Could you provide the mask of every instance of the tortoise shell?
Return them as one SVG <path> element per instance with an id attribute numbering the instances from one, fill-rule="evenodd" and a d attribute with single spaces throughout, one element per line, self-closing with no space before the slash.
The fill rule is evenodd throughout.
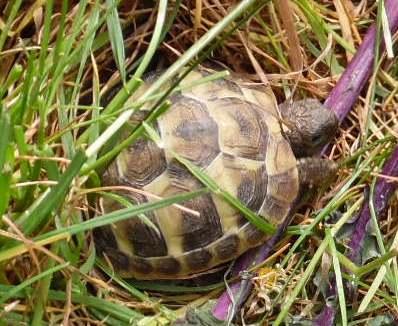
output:
<path id="1" fill-rule="evenodd" d="M 289 143 L 282 133 L 279 121 L 276 101 L 270 87 L 254 87 L 243 80 L 235 77 L 205 83 L 189 89 L 183 89 L 171 97 L 172 106 L 158 119 L 156 128 L 161 138 L 162 149 L 148 138 L 141 138 L 121 153 L 108 168 L 102 181 L 106 185 L 127 186 L 141 191 L 121 191 L 125 197 L 134 203 L 142 203 L 201 188 L 202 184 L 174 158 L 171 152 L 175 152 L 199 167 L 223 189 L 237 198 L 249 208 L 275 225 L 282 223 L 287 217 L 298 195 L 299 189 L 297 162 Z M 122 277 L 133 277 L 139 279 L 160 279 L 183 278 L 236 258 L 245 251 L 266 241 L 269 237 L 247 221 L 245 217 L 216 194 L 205 194 L 182 204 L 200 214 L 194 214 L 174 206 L 159 209 L 146 215 L 156 228 L 135 217 L 98 230 L 95 238 L 100 251 L 107 256 L 115 269 Z M 203 70 L 191 72 L 184 80 L 184 85 L 196 82 L 208 73 Z M 124 208 L 120 203 L 103 198 L 104 212 Z"/>

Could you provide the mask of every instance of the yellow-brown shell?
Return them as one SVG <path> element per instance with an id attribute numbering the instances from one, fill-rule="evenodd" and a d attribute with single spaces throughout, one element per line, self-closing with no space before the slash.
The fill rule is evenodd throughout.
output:
<path id="1" fill-rule="evenodd" d="M 189 172 L 174 159 L 171 152 L 175 152 L 201 168 L 223 189 L 235 196 L 248 207 L 275 225 L 282 223 L 287 217 L 299 190 L 297 162 L 288 142 L 282 134 L 279 122 L 276 101 L 269 87 L 253 87 L 241 80 L 229 78 L 224 80 L 207 83 L 180 92 L 171 98 L 173 105 L 159 118 L 156 126 L 163 144 L 162 149 L 147 138 L 140 139 L 117 157 L 104 175 L 104 185 L 123 185 L 141 189 L 162 198 L 203 187 Z M 157 226 L 157 230 L 134 218 L 97 230 L 96 241 L 99 248 L 110 260 L 117 272 L 122 276 L 143 279 L 161 279 L 180 278 L 209 269 L 224 262 L 234 259 L 248 249 L 264 242 L 268 237 L 251 224 L 237 211 L 215 194 L 207 194 L 184 203 L 184 206 L 199 212 L 201 216 L 196 216 L 171 205 L 146 215 Z M 149 202 L 155 198 L 126 191 L 124 195 L 136 203 Z M 195 82 L 206 74 L 202 70 L 191 72 L 184 81 L 184 85 Z M 123 208 L 120 204 L 104 200 L 105 211 Z"/>

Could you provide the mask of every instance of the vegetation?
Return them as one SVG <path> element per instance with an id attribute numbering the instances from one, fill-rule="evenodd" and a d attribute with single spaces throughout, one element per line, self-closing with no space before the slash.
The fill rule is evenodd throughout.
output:
<path id="1" fill-rule="evenodd" d="M 342 122 L 339 133 L 323 154 L 341 164 L 337 180 L 300 211 L 266 260 L 249 269 L 258 274 L 252 279 L 254 288 L 236 316 L 247 323 L 314 322 L 347 325 L 394 323 L 398 305 L 397 224 L 398 206 L 394 192 L 398 175 L 396 146 L 398 110 L 398 67 L 394 54 L 395 37 L 389 30 L 387 16 L 398 22 L 398 13 L 391 1 L 361 2 L 348 0 L 318 1 L 311 0 L 175 1 L 98 1 L 15 0 L 0 3 L 0 213 L 1 219 L 0 242 L 0 325 L 91 324 L 128 325 L 167 325 L 193 308 L 203 323 L 214 323 L 204 304 L 220 296 L 229 281 L 194 287 L 171 282 L 155 283 L 122 280 L 97 256 L 91 232 L 93 228 L 186 200 L 207 191 L 216 191 L 248 216 L 250 220 L 266 232 L 274 229 L 221 190 L 192 165 L 188 167 L 204 184 L 204 190 L 123 209 L 100 217 L 92 197 L 110 193 L 100 186 L 101 172 L 118 153 L 145 133 L 154 138 L 150 124 L 168 108 L 167 95 L 179 86 L 177 81 L 165 94 L 161 89 L 177 74 L 184 76 L 192 66 L 204 61 L 216 61 L 258 83 L 270 83 L 279 101 L 291 98 L 314 97 L 331 102 L 329 94 L 355 54 L 370 26 L 375 22 L 376 44 L 383 39 L 384 49 L 375 48 L 375 58 L 369 79 L 352 109 Z M 152 113 L 145 122 L 134 127 L 124 141 L 114 141 L 133 112 L 149 100 L 156 100 Z M 163 65 L 169 67 L 148 89 L 140 92 L 144 73 Z M 132 93 L 140 94 L 133 106 L 126 106 L 125 102 Z M 223 77 L 221 72 L 210 78 Z M 367 215 L 372 221 L 367 227 Z"/>

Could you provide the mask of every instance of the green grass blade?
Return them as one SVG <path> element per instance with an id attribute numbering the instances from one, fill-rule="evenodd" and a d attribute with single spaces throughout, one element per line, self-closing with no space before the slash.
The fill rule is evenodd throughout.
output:
<path id="1" fill-rule="evenodd" d="M 10 145 L 11 131 L 10 118 L 8 112 L 5 110 L 0 110 L 0 173 L 4 168 L 7 161 L 8 148 Z"/>
<path id="2" fill-rule="evenodd" d="M 311 31 L 315 34 L 315 39 L 319 44 L 321 48 L 321 52 L 327 47 L 328 43 L 328 32 L 332 31 L 322 19 L 315 9 L 313 1 L 303 0 L 294 0 L 301 9 L 305 15 L 311 27 Z M 343 71 L 343 67 L 340 66 L 334 54 L 329 52 L 324 59 L 326 65 L 330 66 L 333 75 L 339 74 Z M 332 33 L 337 41 L 341 41 L 343 46 L 347 47 L 350 51 L 354 50 L 340 37 L 336 37 L 337 33 Z M 314 53 L 315 57 L 317 55 Z"/>
<path id="3" fill-rule="evenodd" d="M 2 295 L 0 297 L 0 304 L 4 303 L 9 299 L 13 297 L 25 288 L 41 279 L 62 269 L 68 266 L 69 262 L 55 266 L 52 268 L 48 269 L 41 273 L 36 275 L 29 279 L 28 279 L 16 286 L 11 288 L 11 289 Z"/>
<path id="4" fill-rule="evenodd" d="M 281 310 L 273 324 L 275 326 L 280 325 L 288 314 L 290 308 L 296 299 L 298 295 L 302 290 L 307 282 L 310 276 L 314 271 L 318 263 L 327 247 L 329 243 L 329 239 L 330 235 L 326 235 L 325 239 L 322 242 L 319 246 L 314 255 L 303 274 L 301 276 L 297 284 L 293 290 L 290 294 L 287 300 L 281 308 Z"/>
<path id="5" fill-rule="evenodd" d="M 243 0 L 236 6 L 227 15 L 205 34 L 190 48 L 172 65 L 150 86 L 138 100 L 144 100 L 148 97 L 154 94 L 173 77 L 177 75 L 189 62 L 207 46 L 237 18 L 241 16 L 245 11 L 249 9 L 252 5 L 265 2 L 266 1 L 250 0 Z M 86 153 L 88 157 L 96 153 L 110 138 L 117 130 L 129 120 L 134 111 L 130 109 L 122 113 L 104 133 L 92 144 L 87 148 Z"/>
<path id="6" fill-rule="evenodd" d="M 150 202 L 119 210 L 88 220 L 76 225 L 60 228 L 38 237 L 34 240 L 40 240 L 47 237 L 58 235 L 64 233 L 71 235 L 90 230 L 94 228 L 118 222 L 132 217 L 137 215 L 142 214 L 177 203 L 189 200 L 201 195 L 207 192 L 204 188 L 196 191 L 181 194 L 152 202 Z"/>
<path id="7" fill-rule="evenodd" d="M 153 202 L 146 203 L 129 208 L 119 210 L 76 224 L 70 226 L 57 229 L 41 235 L 32 240 L 40 243 L 49 239 L 59 240 L 68 238 L 73 235 L 90 230 L 94 228 L 114 223 L 131 218 L 134 216 L 141 214 L 177 203 L 189 200 L 206 193 L 207 189 L 201 189 L 194 192 L 185 193 L 164 199 Z M 28 249 L 23 245 L 17 245 L 0 251 L 0 262 L 4 261 L 22 254 Z"/>
<path id="8" fill-rule="evenodd" d="M 385 278 L 386 273 L 387 275 L 389 265 L 392 260 L 391 258 L 388 262 L 384 260 L 378 263 L 379 269 L 369 289 L 366 294 L 362 300 L 358 309 L 358 313 L 361 313 L 365 311 L 382 283 Z M 393 241 L 391 245 L 391 252 L 395 253 L 398 249 L 398 232 L 396 232 Z M 397 284 L 394 285 L 397 286 Z"/>
<path id="9" fill-rule="evenodd" d="M 81 168 L 87 159 L 87 158 L 83 151 L 77 151 L 75 156 L 65 172 L 60 179 L 57 185 L 52 188 L 38 205 L 28 214 L 24 215 L 23 219 L 19 219 L 18 222 L 25 234 L 30 234 L 48 220 L 49 214 L 61 204 L 67 192 L 74 177 L 79 173 Z"/>
<path id="10" fill-rule="evenodd" d="M 14 154 L 12 146 L 14 144 L 11 139 L 12 138 L 11 129 L 11 124 L 9 115 L 8 111 L 4 110 L 0 110 L 0 189 L 1 193 L 0 198 L 0 216 L 6 212 L 8 208 L 8 204 L 11 196 L 11 189 L 12 173 L 14 166 Z"/>
<path id="11" fill-rule="evenodd" d="M 20 79 L 24 71 L 23 67 L 19 64 L 15 64 L 11 69 L 11 70 L 8 75 L 6 80 L 3 85 L 0 85 L 0 100 L 2 99 L 8 88 Z M 1 108 L 0 106 L 0 110 L 1 112 Z"/>
<path id="12" fill-rule="evenodd" d="M 0 216 L 1 216 L 5 213 L 8 208 L 9 200 L 10 200 L 11 184 L 11 173 L 9 172 L 0 172 L 0 187 L 1 191 L 0 202 Z"/>
<path id="13" fill-rule="evenodd" d="M 125 148 L 126 148 L 132 143 L 138 139 L 143 133 L 145 129 L 142 123 L 132 132 L 132 134 L 122 141 L 116 145 L 108 152 L 99 158 L 94 162 L 84 167 L 81 172 L 81 176 L 90 173 L 94 169 L 96 169 L 105 165 L 109 162 L 118 154 Z M 170 106 L 170 103 L 166 102 L 159 107 L 151 112 L 144 122 L 151 123 Z M 114 130 L 109 130 L 110 134 Z"/>
<path id="14" fill-rule="evenodd" d="M 335 274 L 336 284 L 338 296 L 342 322 L 342 326 L 347 326 L 348 324 L 347 317 L 346 302 L 345 298 L 343 282 L 337 251 L 330 229 L 325 230 L 329 240 L 329 246 L 332 257 L 334 273 Z"/>
<path id="15" fill-rule="evenodd" d="M 124 62 L 125 60 L 125 55 L 124 42 L 122 30 L 117 10 L 117 5 L 118 1 L 112 0 L 106 0 L 107 9 L 109 13 L 107 15 L 107 24 L 109 36 L 110 41 L 114 58 L 124 85 L 126 81 L 126 71 Z"/>
<path id="16" fill-rule="evenodd" d="M 133 325 L 137 321 L 143 317 L 140 313 L 121 305 L 117 303 L 114 303 L 109 300 L 104 299 L 86 295 L 82 295 L 78 293 L 73 292 L 72 294 L 71 301 L 75 304 L 79 304 L 87 306 L 89 308 L 95 308 L 99 310 L 107 313 L 127 323 L 131 323 Z M 65 292 L 51 290 L 48 295 L 48 299 L 58 301 L 64 302 L 67 300 L 67 296 Z M 0 285 L 0 297 L 10 292 L 14 288 L 6 285 Z M 34 289 L 28 288 L 24 291 L 31 296 L 35 294 Z M 16 293 L 11 297 L 15 298 L 26 297 L 20 293 Z"/>
<path id="17" fill-rule="evenodd" d="M 197 167 L 189 161 L 174 153 L 175 158 L 181 163 L 199 180 L 214 193 L 223 198 L 227 202 L 242 213 L 248 220 L 251 223 L 266 234 L 273 234 L 276 230 L 276 226 L 266 221 L 267 217 L 261 217 L 256 214 L 248 208 L 236 198 L 229 193 L 219 187 L 216 182 L 207 175 Z"/>
<path id="18" fill-rule="evenodd" d="M 138 67 L 134 75 L 137 78 L 141 78 L 143 74 L 147 68 L 151 60 L 157 49 L 161 39 L 163 27 L 164 27 L 167 11 L 167 0 L 160 0 L 159 3 L 158 12 L 155 26 L 150 43 L 141 63 Z"/>
<path id="19" fill-rule="evenodd" d="M 27 54 L 27 66 L 24 80 L 23 85 L 21 91 L 21 99 L 13 106 L 11 110 L 12 114 L 11 115 L 11 119 L 14 124 L 21 124 L 24 120 L 28 119 L 32 112 L 33 111 L 31 107 L 33 107 L 32 103 L 32 99 L 31 92 L 33 88 L 34 84 L 33 80 L 34 76 L 37 72 L 35 65 L 34 56 Z"/>
<path id="20" fill-rule="evenodd" d="M 39 57 L 38 70 L 38 74 L 41 78 L 45 78 L 44 70 L 46 69 L 45 62 L 48 54 L 51 30 L 52 17 L 53 13 L 54 0 L 48 0 L 45 2 L 44 19 L 44 24 L 43 33 L 40 44 L 41 46 Z M 37 80 L 36 86 L 40 86 L 40 79 Z"/>
<path id="21" fill-rule="evenodd" d="M 15 19 L 22 2 L 22 0 L 16 0 L 13 4 L 12 6 L 5 25 L 2 29 L 0 36 L 0 53 L 2 50 L 5 42 L 8 36 L 9 31 L 10 33 L 10 28 Z"/>
<path id="22" fill-rule="evenodd" d="M 64 90 L 62 86 L 59 91 L 59 100 L 61 105 L 57 109 L 58 117 L 58 121 L 60 128 L 65 130 L 68 125 L 69 125 L 70 121 L 73 121 L 73 113 L 71 112 L 71 116 L 68 118 L 67 110 L 64 109 L 65 102 L 66 100 L 64 94 Z M 75 153 L 75 149 L 73 135 L 71 130 L 67 130 L 61 137 L 62 142 L 65 153 L 65 158 L 72 158 Z"/>
<path id="23" fill-rule="evenodd" d="M 139 87 L 143 83 L 142 80 L 132 77 L 124 86 L 113 98 L 102 112 L 101 116 L 110 114 L 116 111 L 121 109 L 123 105 L 127 100 Z M 81 145 L 85 143 L 88 139 L 88 137 L 94 127 L 89 127 L 86 131 L 82 133 L 82 134 L 77 141 L 77 145 Z"/>
<path id="24" fill-rule="evenodd" d="M 50 258 L 46 263 L 44 267 L 45 272 L 40 274 L 47 272 L 47 274 L 42 276 L 38 285 L 36 292 L 36 294 L 33 299 L 33 305 L 35 308 L 33 314 L 31 325 L 34 326 L 41 326 L 43 321 L 43 316 L 45 311 L 48 295 L 53 277 L 54 272 L 58 269 L 61 269 L 56 264 L 55 260 Z M 59 245 L 57 243 L 52 246 L 52 252 L 57 255 Z M 62 264 L 66 266 L 70 264 L 70 262 L 66 262 L 68 263 Z M 52 273 L 47 271 L 53 271 Z"/>
<path id="25" fill-rule="evenodd" d="M 55 96 L 61 84 L 63 83 L 64 75 L 71 68 L 70 61 L 72 60 L 74 52 L 80 52 L 85 44 L 85 37 L 78 40 L 76 40 L 81 32 L 81 28 L 84 23 L 84 15 L 88 0 L 80 0 L 77 9 L 77 11 L 72 22 L 73 24 L 71 33 L 66 36 L 59 44 L 61 53 L 60 58 L 56 63 L 50 55 L 46 63 L 47 71 L 52 71 L 51 82 L 46 88 L 45 97 L 45 108 L 51 108 Z M 76 45 L 76 49 L 72 52 L 72 48 Z M 80 56 L 78 63 L 82 59 Z"/>

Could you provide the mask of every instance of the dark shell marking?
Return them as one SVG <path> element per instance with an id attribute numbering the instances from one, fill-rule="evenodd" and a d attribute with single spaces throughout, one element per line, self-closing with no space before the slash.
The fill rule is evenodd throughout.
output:
<path id="1" fill-rule="evenodd" d="M 159 230 L 159 226 L 153 217 L 149 219 L 154 223 L 154 225 L 158 228 L 156 229 L 146 224 L 137 218 L 133 218 L 132 220 L 127 220 L 124 226 L 123 232 L 125 232 L 125 239 L 131 243 L 134 249 L 134 253 L 138 256 L 145 257 L 150 257 L 165 256 L 168 252 L 166 242 L 162 234 Z"/>
<path id="2" fill-rule="evenodd" d="M 152 266 L 151 262 L 144 258 L 136 257 L 132 257 L 130 263 L 130 268 L 131 270 L 135 270 L 136 272 L 141 274 L 144 275 L 152 273 L 154 271 L 154 267 Z"/>
<path id="3" fill-rule="evenodd" d="M 190 252 L 186 255 L 185 260 L 186 263 L 189 269 L 194 270 L 199 270 L 204 266 L 208 266 L 213 256 L 209 250 L 201 248 L 202 249 L 195 250 Z"/>
<path id="4" fill-rule="evenodd" d="M 159 126 L 166 151 L 170 150 L 180 154 L 183 157 L 189 160 L 198 166 L 205 167 L 219 154 L 220 150 L 218 140 L 218 128 L 217 124 L 209 114 L 204 104 L 194 99 L 180 96 L 167 113 L 162 116 L 159 120 Z"/>
<path id="5" fill-rule="evenodd" d="M 116 167 L 120 176 L 120 178 L 123 184 L 129 185 L 140 188 L 149 183 L 161 174 L 167 167 L 164 151 L 159 148 L 153 141 L 141 138 L 139 139 L 126 150 L 119 155 L 116 160 Z"/>
<path id="6" fill-rule="evenodd" d="M 183 241 L 182 246 L 184 252 L 186 252 L 200 248 L 201 248 L 221 237 L 223 233 L 220 221 L 220 217 L 210 195 L 205 195 L 189 201 L 185 203 L 185 206 L 199 212 L 201 216 L 194 216 L 186 212 L 182 212 L 183 217 L 182 222 Z"/>
<path id="7" fill-rule="evenodd" d="M 215 115 L 219 124 L 221 140 L 220 141 L 223 152 L 236 156 L 250 159 L 264 161 L 266 153 L 268 129 L 265 121 L 263 112 L 255 105 L 251 103 L 242 101 L 241 99 L 229 97 L 230 98 L 222 98 L 211 102 L 212 111 Z"/>
<path id="8" fill-rule="evenodd" d="M 268 178 L 265 167 L 263 164 L 258 170 L 250 171 L 246 171 L 242 172 L 242 178 L 237 190 L 237 197 L 249 208 L 254 211 L 258 212 L 261 206 L 264 201 L 264 195 L 267 191 L 267 186 Z"/>
<path id="9" fill-rule="evenodd" d="M 242 203 L 274 224 L 280 224 L 285 220 L 298 194 L 298 179 L 296 161 L 289 144 L 281 133 L 275 99 L 269 88 L 247 87 L 243 81 L 230 79 L 201 85 L 172 96 L 172 107 L 158 119 L 157 127 L 163 145 L 161 150 L 151 140 L 143 139 L 138 141 L 115 160 L 107 170 L 104 184 L 127 185 L 138 188 L 162 198 L 204 187 L 187 169 L 173 158 L 173 151 L 202 168 L 223 190 L 240 199 Z M 249 223 L 243 216 L 216 194 L 208 194 L 183 203 L 185 207 L 195 210 L 199 216 L 172 206 L 156 210 L 147 216 L 159 230 L 154 230 L 136 217 L 114 224 L 96 237 L 103 253 L 108 256 L 120 276 L 144 279 L 159 279 L 182 278 L 206 270 L 235 258 L 251 247 L 258 246 L 269 237 Z M 151 196 L 137 195 L 124 192 L 135 203 L 154 200 Z M 187 84 L 205 75 L 193 71 L 187 77 Z M 104 205 L 105 211 L 119 209 L 120 205 Z"/>
<path id="10" fill-rule="evenodd" d="M 171 275 L 178 274 L 181 270 L 181 266 L 180 261 L 173 257 L 163 257 L 162 259 L 157 261 L 156 268 L 155 266 L 156 270 L 159 274 Z"/>
<path id="11" fill-rule="evenodd" d="M 224 261 L 230 259 L 230 257 L 234 257 L 239 251 L 239 248 L 240 240 L 237 234 L 232 234 L 225 237 L 219 241 L 215 247 L 215 251 L 218 259 L 222 261 Z"/>

